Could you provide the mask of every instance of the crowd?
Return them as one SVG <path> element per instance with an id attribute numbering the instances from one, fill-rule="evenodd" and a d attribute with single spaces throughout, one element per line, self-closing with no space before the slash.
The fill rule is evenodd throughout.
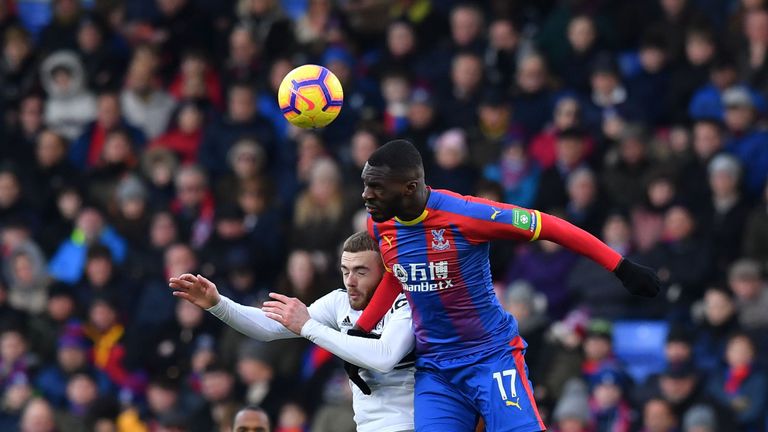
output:
<path id="1" fill-rule="evenodd" d="M 392 137 L 409 138 L 424 155 L 428 184 L 557 214 L 600 238 L 614 249 L 656 269 L 665 287 L 657 300 L 630 298 L 614 277 L 595 264 L 547 242 L 491 244 L 492 271 L 500 302 L 516 316 L 529 346 L 526 356 L 539 405 L 551 430 L 566 432 L 764 431 L 768 426 L 768 277 L 768 0 L 499 0 L 471 2 L 416 0 L 50 0 L 1 0 L 0 5 L 0 370 L 0 430 L 32 432 L 121 431 L 229 431 L 234 412 L 247 403 L 262 406 L 278 431 L 354 431 L 347 378 L 337 358 L 302 339 L 267 343 L 250 341 L 200 309 L 170 295 L 166 278 L 188 272 L 203 274 L 236 302 L 258 306 L 272 290 L 310 302 L 340 286 L 338 248 L 347 235 L 365 228 L 359 172 L 372 151 Z M 285 73 L 303 63 L 323 64 L 342 81 L 346 98 L 339 119 L 321 131 L 290 128 L 276 103 L 276 90 Z M 662 328 L 660 342 L 633 360 L 622 354 L 623 346 L 642 343 L 649 324 Z"/>

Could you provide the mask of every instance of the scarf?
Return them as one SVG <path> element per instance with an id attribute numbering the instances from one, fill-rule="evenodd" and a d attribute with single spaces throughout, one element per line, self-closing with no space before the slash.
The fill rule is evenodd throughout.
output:
<path id="1" fill-rule="evenodd" d="M 749 377 L 752 368 L 751 365 L 745 365 L 743 366 L 733 367 L 728 370 L 725 383 L 724 388 L 727 393 L 732 395 L 738 392 L 743 382 Z"/>

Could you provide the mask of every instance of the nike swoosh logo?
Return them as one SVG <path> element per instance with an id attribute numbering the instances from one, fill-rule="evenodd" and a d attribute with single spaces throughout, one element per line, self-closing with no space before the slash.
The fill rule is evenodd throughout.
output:
<path id="1" fill-rule="evenodd" d="M 307 110 L 311 110 L 310 111 L 315 109 L 315 103 L 311 100 L 293 89 L 290 89 L 291 93 L 305 102 L 308 106 Z"/>

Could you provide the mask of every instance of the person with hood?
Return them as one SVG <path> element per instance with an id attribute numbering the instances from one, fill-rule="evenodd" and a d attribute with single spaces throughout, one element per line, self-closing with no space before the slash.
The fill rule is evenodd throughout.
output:
<path id="1" fill-rule="evenodd" d="M 71 141 L 78 137 L 87 123 L 96 118 L 96 97 L 87 90 L 85 73 L 82 64 L 75 53 L 71 51 L 58 51 L 47 57 L 43 62 L 40 69 L 40 73 L 42 84 L 48 95 L 48 99 L 45 104 L 44 118 L 47 125 Z"/>
<path id="2" fill-rule="evenodd" d="M 39 247 L 32 240 L 27 240 L 15 247 L 4 261 L 3 268 L 6 279 L 9 283 L 9 303 L 15 308 L 33 314 L 39 313 L 46 309 L 49 281 L 45 259 Z"/>

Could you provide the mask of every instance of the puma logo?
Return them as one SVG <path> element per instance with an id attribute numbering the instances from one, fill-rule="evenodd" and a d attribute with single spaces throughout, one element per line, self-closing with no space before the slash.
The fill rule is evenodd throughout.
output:
<path id="1" fill-rule="evenodd" d="M 509 400 L 505 400 L 506 406 L 511 406 L 516 407 L 520 410 L 522 410 L 522 409 L 519 403 L 519 396 L 514 402 Z"/>
<path id="2" fill-rule="evenodd" d="M 314 110 L 315 106 L 315 103 L 310 99 L 298 92 L 294 89 L 290 89 L 291 93 L 295 95 L 295 96 L 299 98 L 306 103 L 308 107 L 307 108 L 308 111 Z"/>
<path id="3" fill-rule="evenodd" d="M 502 213 L 502 211 L 500 210 L 498 210 L 492 207 L 493 213 L 491 216 L 491 220 L 495 220 L 498 215 Z"/>

